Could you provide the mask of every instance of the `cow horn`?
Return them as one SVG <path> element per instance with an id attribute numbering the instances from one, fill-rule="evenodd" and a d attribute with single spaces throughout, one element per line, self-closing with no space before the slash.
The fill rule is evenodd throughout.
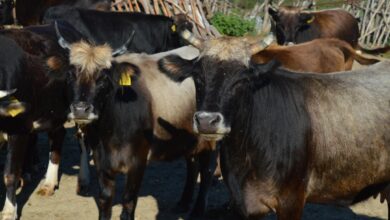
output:
<path id="1" fill-rule="evenodd" d="M 185 30 L 181 32 L 181 34 L 182 38 L 189 42 L 190 44 L 199 49 L 201 49 L 203 44 L 203 40 L 202 40 L 197 37 L 191 32 L 187 30 Z"/>
<path id="2" fill-rule="evenodd" d="M 271 34 L 270 34 L 267 36 L 259 42 L 256 43 L 251 45 L 250 47 L 250 51 L 252 55 L 257 53 L 263 50 L 269 46 L 274 40 L 274 36 Z"/>
<path id="3" fill-rule="evenodd" d="M 312 1 L 308 2 L 305 1 L 303 6 L 302 9 L 303 10 L 308 10 L 313 9 L 311 8 L 315 6 L 315 2 Z"/>
<path id="4" fill-rule="evenodd" d="M 112 56 L 116 56 L 124 54 L 128 49 L 127 48 L 133 39 L 134 37 L 135 31 L 133 30 L 130 36 L 127 40 L 121 47 L 117 49 L 112 52 Z"/>
<path id="5" fill-rule="evenodd" d="M 2 98 L 12 94 L 16 92 L 18 90 L 16 89 L 13 89 L 9 90 L 0 90 L 0 98 Z"/>
<path id="6" fill-rule="evenodd" d="M 272 1 L 273 0 L 270 0 L 268 3 L 268 8 L 270 8 L 274 11 L 277 12 L 278 10 L 278 6 L 275 6 Z"/>
<path id="7" fill-rule="evenodd" d="M 70 43 L 65 40 L 61 34 L 58 28 L 58 24 L 56 20 L 54 23 L 54 25 L 55 29 L 58 40 L 59 45 L 63 48 L 69 50 L 70 50 Z"/>

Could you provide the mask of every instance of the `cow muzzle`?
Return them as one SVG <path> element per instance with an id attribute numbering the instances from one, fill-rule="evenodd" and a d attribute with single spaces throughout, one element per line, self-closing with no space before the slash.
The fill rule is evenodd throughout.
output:
<path id="1" fill-rule="evenodd" d="M 94 108 L 93 105 L 85 102 L 76 102 L 78 103 L 73 103 L 70 105 L 70 109 L 71 111 L 68 115 L 68 119 L 71 120 L 80 125 L 83 124 L 87 124 L 98 118 L 98 115 L 93 112 Z"/>
<path id="2" fill-rule="evenodd" d="M 199 111 L 194 114 L 193 121 L 193 126 L 194 132 L 199 134 L 201 136 L 207 140 L 212 140 L 217 141 L 221 139 L 227 134 L 230 132 L 230 127 L 225 126 L 224 122 L 224 118 L 222 114 L 218 112 L 211 112 Z"/>

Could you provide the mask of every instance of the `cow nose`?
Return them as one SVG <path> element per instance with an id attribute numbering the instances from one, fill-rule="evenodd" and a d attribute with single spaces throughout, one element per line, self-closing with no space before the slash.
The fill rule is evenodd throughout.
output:
<path id="1" fill-rule="evenodd" d="M 70 107 L 71 111 L 73 114 L 75 118 L 88 118 L 90 114 L 92 114 L 94 107 L 93 109 L 93 105 L 86 102 L 78 102 L 76 103 L 72 103 Z"/>
<path id="2" fill-rule="evenodd" d="M 203 112 L 196 112 L 194 115 L 194 125 L 196 129 L 200 133 L 211 134 L 218 133 L 219 128 L 223 125 L 223 116 L 221 113 L 215 112 L 205 112 L 201 111 Z"/>

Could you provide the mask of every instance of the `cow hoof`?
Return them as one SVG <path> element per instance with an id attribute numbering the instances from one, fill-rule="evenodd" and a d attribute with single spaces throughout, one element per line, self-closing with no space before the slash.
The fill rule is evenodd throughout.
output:
<path id="1" fill-rule="evenodd" d="M 89 196 L 89 186 L 87 185 L 78 185 L 77 188 L 77 192 L 76 190 L 77 195 L 84 196 Z"/>
<path id="2" fill-rule="evenodd" d="M 128 213 L 124 211 L 123 210 L 120 216 L 120 220 L 133 220 L 136 219 L 132 217 L 131 214 Z"/>
<path id="3" fill-rule="evenodd" d="M 37 193 L 38 195 L 43 196 L 52 196 L 54 194 L 55 186 L 50 185 L 46 184 L 42 185 L 44 186 L 41 186 Z"/>
<path id="4" fill-rule="evenodd" d="M 184 213 L 188 212 L 189 208 L 189 206 L 188 205 L 184 205 L 184 204 L 179 202 L 172 210 L 173 212 L 178 213 Z"/>
<path id="5" fill-rule="evenodd" d="M 16 210 L 15 212 L 4 212 L 4 210 L 1 214 L 1 218 L 0 219 L 3 220 L 16 220 L 17 218 Z"/>

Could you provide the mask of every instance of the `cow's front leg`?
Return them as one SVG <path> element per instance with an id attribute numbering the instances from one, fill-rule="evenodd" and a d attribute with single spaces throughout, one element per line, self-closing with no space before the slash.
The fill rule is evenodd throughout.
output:
<path id="1" fill-rule="evenodd" d="M 16 220 L 17 216 L 16 191 L 21 177 L 22 169 L 29 137 L 29 135 L 9 135 L 8 144 L 8 152 L 6 160 L 5 168 L 4 173 L 4 181 L 6 189 L 6 199 L 5 204 L 3 208 L 2 215 L 2 220 Z"/>
<path id="2" fill-rule="evenodd" d="M 109 220 L 111 219 L 112 211 L 112 202 L 114 194 L 115 186 L 115 174 L 111 172 L 107 172 L 103 170 L 98 169 L 99 189 L 98 207 L 99 211 L 99 220 Z"/>
<path id="3" fill-rule="evenodd" d="M 79 133 L 78 136 L 79 144 L 81 152 L 80 157 L 80 168 L 78 176 L 77 187 L 77 194 L 82 195 L 87 195 L 89 192 L 90 178 L 89 159 L 88 152 L 87 143 L 89 144 L 88 140 L 86 138 L 83 133 Z M 80 129 L 79 132 L 81 131 Z"/>
<path id="4" fill-rule="evenodd" d="M 280 220 L 300 220 L 302 217 L 305 201 L 304 192 L 303 187 L 299 187 L 294 189 L 289 189 L 288 193 L 283 192 L 280 194 L 284 197 L 280 199 L 279 200 L 279 204 L 277 209 L 276 210 L 277 219 Z"/>
<path id="5" fill-rule="evenodd" d="M 194 217 L 198 217 L 204 215 L 205 211 L 206 211 L 207 205 L 208 193 L 213 180 L 213 175 L 215 171 L 217 162 L 217 151 L 215 150 L 208 150 L 203 152 L 199 155 L 199 159 L 200 173 L 201 179 L 199 191 L 197 199 L 193 209 L 190 215 Z"/>
<path id="6" fill-rule="evenodd" d="M 48 135 L 50 147 L 50 153 L 48 166 L 45 179 L 38 192 L 39 195 L 45 196 L 49 196 L 54 194 L 54 190 L 58 185 L 58 173 L 62 147 L 66 131 L 65 132 L 65 128 L 61 127 L 52 131 L 48 132 Z"/>
<path id="7" fill-rule="evenodd" d="M 135 211 L 137 203 L 138 198 L 138 194 L 144 173 L 146 165 L 146 160 L 147 154 L 146 151 L 144 157 L 138 157 L 132 158 L 133 163 L 132 163 L 129 171 L 127 175 L 125 190 L 123 196 L 123 207 L 122 212 L 120 218 L 122 220 L 135 220 Z"/>
<path id="8" fill-rule="evenodd" d="M 199 173 L 198 170 L 198 163 L 194 157 L 190 157 L 186 158 L 186 179 L 184 188 L 182 194 L 181 198 L 174 209 L 175 212 L 180 212 L 178 213 L 187 212 L 190 208 L 190 206 L 192 201 L 195 188 L 196 181 Z"/>

